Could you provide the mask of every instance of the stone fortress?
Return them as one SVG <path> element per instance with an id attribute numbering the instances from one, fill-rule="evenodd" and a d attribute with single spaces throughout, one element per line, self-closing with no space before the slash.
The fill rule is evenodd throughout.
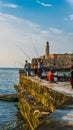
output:
<path id="1" fill-rule="evenodd" d="M 39 57 L 40 58 L 34 58 L 32 59 L 32 63 L 36 61 L 35 60 L 41 59 L 45 67 L 49 67 L 60 68 L 69 68 L 70 66 L 73 62 L 73 53 L 69 54 L 68 53 L 60 54 L 52 54 L 48 53 L 50 52 L 50 46 L 48 40 L 46 43 L 45 50 L 45 54 L 44 55 Z"/>

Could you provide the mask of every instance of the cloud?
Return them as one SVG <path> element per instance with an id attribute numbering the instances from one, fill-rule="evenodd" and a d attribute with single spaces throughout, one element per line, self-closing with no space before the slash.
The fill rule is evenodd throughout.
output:
<path id="1" fill-rule="evenodd" d="M 34 57 L 36 56 L 36 52 L 35 54 L 33 44 L 35 43 L 37 47 L 38 45 L 38 41 L 42 43 L 41 41 L 44 39 L 41 40 L 41 38 L 38 33 L 39 31 L 39 25 L 33 23 L 29 21 L 12 16 L 14 15 L 4 14 L 0 12 L 0 59 L 2 59 L 0 63 L 0 67 L 5 62 L 6 67 L 7 65 L 12 66 L 10 65 L 14 63 L 15 62 L 17 62 L 17 60 L 21 62 L 21 60 L 24 64 L 25 59 L 27 59 L 29 58 L 25 55 L 28 55 L 30 57 Z M 3 59 L 3 63 L 2 61 Z M 10 60 L 10 64 L 9 62 Z M 23 49 L 20 49 L 21 48 Z"/>
<path id="2" fill-rule="evenodd" d="M 53 5 L 51 4 L 46 4 L 42 2 L 41 2 L 38 0 L 36 2 L 41 5 L 47 7 L 51 7 Z"/>
<path id="3" fill-rule="evenodd" d="M 73 14 L 71 14 L 70 16 L 69 14 L 69 19 L 72 20 L 73 20 Z"/>
<path id="4" fill-rule="evenodd" d="M 55 28 L 50 27 L 49 30 L 54 33 L 61 34 L 62 32 L 62 30 Z"/>
<path id="5" fill-rule="evenodd" d="M 73 0 L 67 0 L 67 2 L 71 4 L 72 6 L 73 4 Z"/>
<path id="6" fill-rule="evenodd" d="M 73 21 L 73 14 L 71 14 L 66 18 L 63 19 L 65 20 L 69 20 Z"/>
<path id="7" fill-rule="evenodd" d="M 67 19 L 69 18 L 64 18 L 65 21 L 69 20 Z"/>
<path id="8" fill-rule="evenodd" d="M 0 1 L 0 6 L 10 8 L 18 8 L 18 5 L 9 3 L 6 3 L 6 4 Z"/>
<path id="9" fill-rule="evenodd" d="M 57 28 L 50 27 L 49 29 L 45 30 L 41 29 L 40 25 L 33 23 L 24 19 L 19 18 L 12 15 L 6 14 L 0 12 L 0 68 L 1 66 L 3 67 L 7 66 L 8 67 L 14 67 L 18 66 L 19 67 L 24 65 L 26 59 L 29 60 L 27 56 L 26 56 L 27 54 L 30 58 L 37 57 L 36 50 L 35 52 L 34 46 L 38 51 L 39 56 L 44 54 L 45 52 L 45 47 L 46 41 L 49 41 L 50 45 L 50 53 L 66 53 L 73 51 L 71 50 L 73 45 L 72 46 L 73 38 L 73 34 L 64 33 L 63 31 Z"/>

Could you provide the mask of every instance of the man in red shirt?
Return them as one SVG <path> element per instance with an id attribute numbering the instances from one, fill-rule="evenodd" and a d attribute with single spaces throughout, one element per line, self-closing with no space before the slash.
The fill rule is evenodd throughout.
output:
<path id="1" fill-rule="evenodd" d="M 54 76 L 53 69 L 51 69 L 49 73 L 48 71 L 47 78 L 47 79 L 49 82 L 53 82 L 54 80 Z"/>

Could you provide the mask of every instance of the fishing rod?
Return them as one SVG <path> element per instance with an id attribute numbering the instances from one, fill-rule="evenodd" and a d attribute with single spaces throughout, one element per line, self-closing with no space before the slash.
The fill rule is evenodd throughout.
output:
<path id="1" fill-rule="evenodd" d="M 39 55 L 37 50 L 35 46 L 33 45 L 35 51 L 37 56 L 38 56 L 39 59 Z"/>
<path id="2" fill-rule="evenodd" d="M 24 55 L 25 56 L 30 60 L 32 59 L 24 52 L 24 51 L 20 46 L 16 45 L 17 47 Z"/>

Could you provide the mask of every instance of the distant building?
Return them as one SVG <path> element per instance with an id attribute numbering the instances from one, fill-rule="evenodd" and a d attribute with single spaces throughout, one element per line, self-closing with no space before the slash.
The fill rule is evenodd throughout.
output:
<path id="1" fill-rule="evenodd" d="M 47 40 L 45 50 L 45 59 L 48 59 L 49 57 L 49 42 Z"/>
<path id="2" fill-rule="evenodd" d="M 39 57 L 39 58 L 34 58 L 32 59 L 32 63 L 34 63 L 36 59 L 38 61 L 40 59 L 43 61 L 45 67 L 46 66 L 51 67 L 55 67 L 55 68 L 59 67 L 63 68 L 70 67 L 71 63 L 72 65 L 73 59 L 73 53 L 71 54 L 66 53 L 62 54 L 50 54 L 50 50 L 49 43 L 47 40 L 45 48 L 45 54 L 44 55 Z"/>

